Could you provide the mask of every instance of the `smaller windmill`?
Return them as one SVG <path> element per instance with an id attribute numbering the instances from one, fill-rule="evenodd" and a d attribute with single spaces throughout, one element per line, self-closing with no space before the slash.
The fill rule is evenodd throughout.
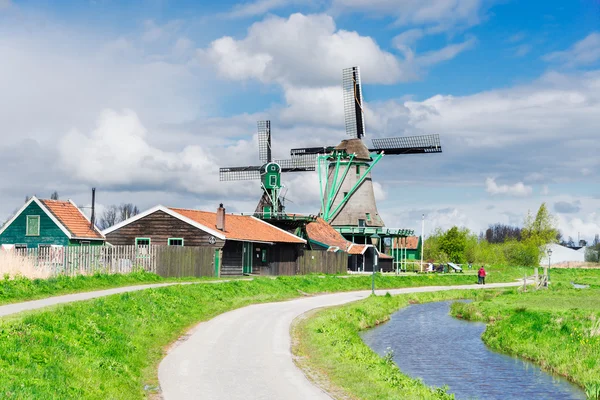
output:
<path id="1" fill-rule="evenodd" d="M 256 166 L 228 167 L 220 168 L 219 176 L 221 181 L 260 180 L 263 193 L 255 211 L 258 216 L 267 219 L 276 218 L 285 214 L 281 194 L 281 190 L 284 186 L 281 183 L 281 173 L 315 171 L 316 159 L 314 155 L 300 156 L 296 156 L 292 159 L 276 160 L 272 160 L 271 133 L 271 124 L 269 120 L 264 121 L 258 121 L 258 137 L 259 159 L 262 164 Z"/>

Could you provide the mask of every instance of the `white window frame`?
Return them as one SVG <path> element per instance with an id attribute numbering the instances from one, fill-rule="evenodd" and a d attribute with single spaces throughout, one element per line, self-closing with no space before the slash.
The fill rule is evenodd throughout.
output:
<path id="1" fill-rule="evenodd" d="M 40 222 L 41 220 L 40 215 L 27 215 L 26 218 L 26 229 L 25 236 L 40 236 L 41 227 Z M 29 220 L 36 218 L 37 218 L 38 223 L 37 226 L 37 234 L 30 234 L 29 231 Z"/>

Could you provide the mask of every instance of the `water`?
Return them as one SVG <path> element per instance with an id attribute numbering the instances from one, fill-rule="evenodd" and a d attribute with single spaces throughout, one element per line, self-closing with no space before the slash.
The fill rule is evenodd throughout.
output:
<path id="1" fill-rule="evenodd" d="M 547 374 L 534 364 L 490 351 L 480 338 L 485 329 L 485 324 L 462 321 L 449 316 L 450 302 L 437 302 L 409 306 L 395 313 L 389 322 L 362 333 L 363 341 L 383 357 L 388 347 L 394 351 L 394 361 L 404 373 L 414 378 L 421 378 L 426 385 L 438 387 L 447 385 L 457 399 L 586 399 L 585 393 L 564 379 Z"/>

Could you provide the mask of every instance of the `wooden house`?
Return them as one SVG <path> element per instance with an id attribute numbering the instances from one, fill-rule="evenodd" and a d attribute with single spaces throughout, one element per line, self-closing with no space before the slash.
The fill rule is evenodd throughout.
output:
<path id="1" fill-rule="evenodd" d="M 72 201 L 50 200 L 37 199 L 34 195 L 0 230 L 0 243 L 4 249 L 14 248 L 19 249 L 44 248 L 55 246 L 103 245 L 105 241 L 103 234 L 93 225 Z"/>
<path id="2" fill-rule="evenodd" d="M 220 275 L 264 274 L 269 275 L 292 275 L 296 273 L 297 260 L 306 243 L 305 240 L 252 216 L 227 214 L 221 203 L 216 212 L 211 212 L 178 208 L 170 208 L 160 205 L 150 209 L 103 231 L 108 243 L 115 245 L 126 245 L 149 246 L 154 245 L 177 246 L 192 246 L 205 247 L 214 253 L 214 263 Z"/>
<path id="3" fill-rule="evenodd" d="M 313 250 L 320 249 L 326 251 L 340 251 L 348 254 L 348 271 L 362 272 L 373 271 L 373 252 L 377 252 L 378 258 L 378 269 L 385 272 L 392 271 L 392 257 L 378 251 L 373 245 L 367 244 L 357 244 L 347 240 L 336 230 L 321 218 L 317 218 L 316 221 L 311 222 L 306 225 L 306 230 L 309 244 Z"/>
<path id="4" fill-rule="evenodd" d="M 410 236 L 406 237 L 393 238 L 393 246 L 389 247 L 390 254 L 394 257 L 396 261 L 405 260 L 411 261 L 420 260 L 421 254 L 421 238 L 418 236 Z"/>

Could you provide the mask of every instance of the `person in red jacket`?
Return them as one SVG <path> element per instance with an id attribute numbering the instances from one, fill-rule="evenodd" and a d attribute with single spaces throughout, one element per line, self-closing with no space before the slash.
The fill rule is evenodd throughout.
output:
<path id="1" fill-rule="evenodd" d="M 478 283 L 480 284 L 484 284 L 485 286 L 485 280 L 486 272 L 483 266 L 482 265 L 478 272 Z"/>

